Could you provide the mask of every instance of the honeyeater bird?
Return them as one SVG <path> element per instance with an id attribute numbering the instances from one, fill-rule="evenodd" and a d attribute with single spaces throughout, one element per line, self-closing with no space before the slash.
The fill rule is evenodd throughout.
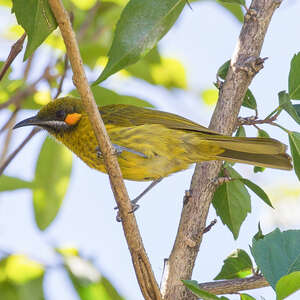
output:
<path id="1" fill-rule="evenodd" d="M 279 169 L 290 170 L 292 167 L 290 158 L 285 152 L 287 147 L 276 139 L 266 138 L 233 137 L 222 135 L 185 118 L 174 114 L 125 104 L 113 104 L 100 107 L 98 107 L 112 143 L 116 150 L 118 160 L 124 179 L 139 181 L 153 181 L 154 183 L 171 174 L 188 168 L 191 164 L 211 160 L 223 160 Z M 90 122 L 80 99 L 72 97 L 64 97 L 50 102 L 39 111 L 36 116 L 26 119 L 18 123 L 14 128 L 25 126 L 38 126 L 46 130 L 59 141 L 65 145 L 89 166 L 102 172 L 106 172 L 105 166 L 94 135 Z"/>

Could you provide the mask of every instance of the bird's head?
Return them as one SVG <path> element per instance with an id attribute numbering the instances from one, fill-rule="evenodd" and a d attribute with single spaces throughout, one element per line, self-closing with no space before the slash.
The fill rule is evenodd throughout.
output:
<path id="1" fill-rule="evenodd" d="M 14 129 L 25 126 L 38 126 L 48 131 L 53 134 L 65 132 L 74 129 L 79 122 L 81 118 L 83 111 L 83 107 L 80 99 L 72 97 L 63 97 L 48 103 L 48 104 L 41 109 L 37 114 L 37 115 L 26 119 L 18 123 L 14 127 Z"/>

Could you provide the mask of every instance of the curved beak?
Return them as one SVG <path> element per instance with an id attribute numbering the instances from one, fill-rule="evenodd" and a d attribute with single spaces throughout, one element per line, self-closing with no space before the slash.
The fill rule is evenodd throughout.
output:
<path id="1" fill-rule="evenodd" d="M 40 120 L 36 117 L 38 116 L 33 116 L 35 117 L 31 117 L 23 120 L 16 124 L 13 128 L 14 129 L 26 126 L 41 126 L 46 122 L 41 120 Z"/>

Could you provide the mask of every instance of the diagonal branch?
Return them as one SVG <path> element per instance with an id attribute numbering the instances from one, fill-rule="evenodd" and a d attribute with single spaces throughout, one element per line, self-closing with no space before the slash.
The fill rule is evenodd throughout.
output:
<path id="1" fill-rule="evenodd" d="M 263 60 L 259 58 L 264 38 L 272 16 L 276 8 L 280 5 L 281 1 L 277 0 L 253 0 L 249 9 L 246 14 L 244 23 L 234 52 L 231 60 L 231 64 L 226 79 L 220 91 L 218 103 L 215 110 L 210 123 L 210 129 L 226 134 L 232 134 L 243 99 L 248 87 L 255 75 L 262 67 Z M 167 268 L 168 274 L 163 276 L 165 279 L 162 285 L 162 292 L 164 300 L 183 299 L 196 299 L 181 283 L 180 279 L 190 279 L 199 250 L 206 222 L 208 212 L 215 189 L 215 185 L 211 182 L 217 177 L 222 163 L 213 161 L 197 164 L 190 188 L 191 196 L 188 201 L 184 202 L 179 226 L 175 242 L 169 258 Z"/>
<path id="2" fill-rule="evenodd" d="M 209 292 L 217 295 L 220 294 L 232 294 L 241 291 L 260 288 L 269 286 L 269 284 L 265 278 L 263 276 L 259 275 L 254 275 L 254 276 L 246 278 L 238 278 L 230 280 L 226 280 L 211 282 L 201 283 L 199 284 L 199 288 L 205 290 Z"/>
<path id="3" fill-rule="evenodd" d="M 14 60 L 17 56 L 22 50 L 23 48 L 23 44 L 26 37 L 26 34 L 24 33 L 11 48 L 10 52 L 0 72 L 0 81 L 1 81 L 8 69 Z"/>
<path id="4" fill-rule="evenodd" d="M 132 209 L 131 205 L 123 180 L 118 162 L 106 131 L 105 126 L 102 120 L 84 72 L 82 59 L 81 59 L 77 42 L 71 24 L 68 13 L 65 10 L 61 0 L 48 0 L 53 13 L 57 21 L 66 46 L 68 58 L 69 58 L 73 72 L 73 81 L 81 97 L 102 153 L 104 158 L 105 165 L 109 175 L 111 185 L 119 210 L 122 221 L 123 229 L 131 255 L 138 280 L 141 290 L 145 299 L 150 300 L 161 299 L 160 292 L 144 247 L 134 214 L 130 213 Z"/>

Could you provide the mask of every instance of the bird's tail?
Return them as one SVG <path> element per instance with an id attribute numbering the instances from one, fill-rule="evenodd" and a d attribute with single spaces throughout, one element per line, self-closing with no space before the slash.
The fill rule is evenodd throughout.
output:
<path id="1" fill-rule="evenodd" d="M 225 151 L 216 155 L 216 159 L 221 160 L 225 160 L 231 162 L 236 162 L 245 163 L 258 166 L 265 167 L 288 170 L 292 169 L 292 165 L 290 156 L 286 152 L 286 146 L 280 142 L 274 139 L 268 138 L 256 138 L 240 137 L 220 136 L 217 135 L 205 137 L 207 141 L 212 141 L 213 144 L 217 145 Z"/>

